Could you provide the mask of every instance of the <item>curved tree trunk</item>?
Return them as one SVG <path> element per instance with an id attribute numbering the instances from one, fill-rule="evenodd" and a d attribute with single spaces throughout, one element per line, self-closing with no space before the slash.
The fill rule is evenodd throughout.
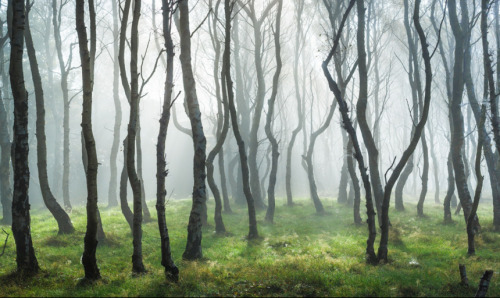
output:
<path id="1" fill-rule="evenodd" d="M 58 0 L 52 0 L 52 19 L 54 30 L 54 38 L 61 75 L 61 87 L 63 98 L 63 172 L 62 176 L 63 196 L 64 205 L 66 210 L 71 211 L 72 208 L 69 197 L 70 155 L 70 143 L 69 136 L 70 132 L 69 123 L 70 112 L 69 107 L 69 98 L 68 77 L 71 65 L 71 54 L 66 63 L 63 57 L 61 35 L 60 33 L 62 9 L 63 6 L 61 2 L 58 9 Z"/>
<path id="2" fill-rule="evenodd" d="M 113 46 L 113 98 L 115 110 L 114 126 L 113 131 L 113 139 L 110 156 L 110 178 L 108 192 L 108 207 L 113 207 L 118 205 L 117 194 L 117 162 L 120 140 L 120 130 L 122 118 L 122 113 L 119 95 L 119 65 L 118 61 L 119 43 L 118 10 L 116 1 L 112 1 L 113 23 L 113 35 L 114 39 Z"/>
<path id="3" fill-rule="evenodd" d="M 160 125 L 157 142 L 157 150 L 156 154 L 157 170 L 156 176 L 157 180 L 157 198 L 156 207 L 158 220 L 158 224 L 161 241 L 161 264 L 164 266 L 166 274 L 176 280 L 178 279 L 179 270 L 173 260 L 171 253 L 170 241 L 165 214 L 165 198 L 167 193 L 165 187 L 165 179 L 168 174 L 168 170 L 166 168 L 165 145 L 170 117 L 170 110 L 172 102 L 173 77 L 174 51 L 174 46 L 171 35 L 171 28 L 172 14 L 176 6 L 173 0 L 162 0 L 163 22 L 163 35 L 167 54 L 166 65 L 166 76 L 164 88 L 164 98 L 161 117 L 159 121 Z M 153 8 L 153 14 L 155 13 Z"/>
<path id="4" fill-rule="evenodd" d="M 351 139 L 349 139 L 346 150 L 347 160 L 347 165 L 349 173 L 352 183 L 354 195 L 353 206 L 353 210 L 354 222 L 357 226 L 362 224 L 362 219 L 360 215 L 360 190 L 359 181 L 356 174 L 354 166 L 353 143 Z"/>
<path id="5" fill-rule="evenodd" d="M 128 204 L 127 195 L 128 178 L 127 169 L 127 160 L 128 150 L 127 148 L 128 140 L 127 136 L 123 142 L 123 151 L 124 159 L 123 166 L 120 178 L 120 185 L 119 194 L 121 211 L 130 227 L 132 233 L 133 230 L 133 214 Z"/>
<path id="6" fill-rule="evenodd" d="M 101 278 L 96 258 L 96 250 L 98 242 L 97 238 L 98 222 L 98 208 L 97 203 L 98 199 L 97 186 L 97 173 L 98 165 L 95 141 L 92 130 L 92 112 L 93 72 L 92 68 L 94 55 L 89 54 L 87 33 L 85 25 L 85 19 L 84 0 L 76 0 L 76 28 L 78 36 L 81 64 L 83 93 L 82 130 L 87 156 L 88 166 L 86 173 L 87 187 L 87 228 L 84 240 L 84 250 L 82 258 L 82 262 L 85 272 L 85 278 L 89 280 L 96 280 Z M 95 38 L 92 33 L 95 33 L 95 13 L 93 0 L 89 0 L 90 21 L 91 31 L 91 50 L 94 46 Z"/>
<path id="7" fill-rule="evenodd" d="M 243 189 L 247 203 L 249 218 L 249 228 L 248 239 L 255 239 L 259 237 L 258 233 L 256 217 L 255 205 L 251 190 L 250 191 L 249 171 L 245 149 L 245 145 L 242 137 L 240 133 L 239 128 L 234 99 L 233 84 L 230 71 L 230 56 L 231 50 L 230 45 L 231 37 L 230 33 L 231 27 L 231 13 L 234 7 L 234 4 L 230 4 L 230 0 L 224 0 L 225 20 L 225 45 L 223 57 L 223 63 L 225 67 L 223 70 L 226 86 L 228 98 L 228 102 L 232 125 L 234 134 L 237 142 L 240 159 L 243 185 Z"/>
<path id="8" fill-rule="evenodd" d="M 32 241 L 30 227 L 30 208 L 28 192 L 30 176 L 28 158 L 29 151 L 28 136 L 28 95 L 24 84 L 23 61 L 24 39 L 25 13 L 25 5 L 24 0 L 14 0 L 10 3 L 13 13 L 11 31 L 10 69 L 9 70 L 12 93 L 14 101 L 14 128 L 13 153 L 14 185 L 12 207 L 12 230 L 16 245 L 16 259 L 18 272 L 25 274 L 34 274 L 38 272 L 39 266 L 35 254 Z"/>
<path id="9" fill-rule="evenodd" d="M 206 141 L 203 130 L 194 77 L 191 62 L 191 45 L 189 23 L 189 7 L 188 0 L 180 1 L 178 5 L 180 16 L 180 45 L 181 49 L 180 58 L 182 70 L 185 98 L 188 108 L 193 140 L 194 151 L 193 168 L 194 181 L 193 190 L 193 202 L 188 225 L 188 234 L 186 248 L 183 254 L 183 258 L 188 260 L 199 259 L 203 257 L 201 244 L 202 236 L 202 215 L 206 198 L 205 172 L 206 150 Z"/>
<path id="10" fill-rule="evenodd" d="M 275 73 L 273 77 L 272 93 L 268 103 L 268 111 L 266 117 L 265 133 L 269 140 L 272 148 L 271 161 L 271 170 L 269 178 L 268 193 L 268 208 L 266 212 L 265 220 L 272 223 L 274 219 L 275 205 L 275 191 L 279 152 L 278 142 L 273 134 L 272 127 L 272 119 L 274 114 L 274 110 L 279 84 L 279 79 L 282 67 L 280 38 L 281 16 L 283 0 L 278 0 L 278 3 L 276 19 L 276 26 L 274 34 L 276 67 Z"/>
<path id="11" fill-rule="evenodd" d="M 40 185 L 43 200 L 46 206 L 56 220 L 59 228 L 59 234 L 66 234 L 74 232 L 74 228 L 69 216 L 57 202 L 50 188 L 47 173 L 47 153 L 45 127 L 45 115 L 44 98 L 41 75 L 40 74 L 37 61 L 36 54 L 30 29 L 29 12 L 31 7 L 29 5 L 26 9 L 26 17 L 25 38 L 27 51 L 29 59 L 32 77 L 35 91 L 36 105 L 36 127 L 37 149 L 37 158 L 38 162 L 37 166 Z"/>

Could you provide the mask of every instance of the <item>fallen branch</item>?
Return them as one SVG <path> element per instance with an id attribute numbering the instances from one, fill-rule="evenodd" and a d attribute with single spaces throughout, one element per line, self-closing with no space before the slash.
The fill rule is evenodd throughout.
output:
<path id="1" fill-rule="evenodd" d="M 461 281 L 460 284 L 464 286 L 469 286 L 466 270 L 466 266 L 463 264 L 459 264 L 459 268 Z"/>

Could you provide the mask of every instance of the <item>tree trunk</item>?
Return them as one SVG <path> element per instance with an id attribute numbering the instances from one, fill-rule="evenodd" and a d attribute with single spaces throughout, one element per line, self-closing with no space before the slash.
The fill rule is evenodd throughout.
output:
<path id="1" fill-rule="evenodd" d="M 219 80 L 219 67 L 221 47 L 217 32 L 218 10 L 220 4 L 220 0 L 218 0 L 215 6 L 214 15 L 212 22 L 212 27 L 210 29 L 210 37 L 211 37 L 215 52 L 215 56 L 213 74 L 215 83 L 217 107 L 218 108 L 217 117 L 216 136 L 217 140 L 215 145 L 208 155 L 206 162 L 207 174 L 207 181 L 214 196 L 215 208 L 214 218 L 216 233 L 223 234 L 226 232 L 222 217 L 222 204 L 221 195 L 214 178 L 214 167 L 213 162 L 216 156 L 219 154 L 219 158 L 223 153 L 221 150 L 226 138 L 229 127 L 229 117 L 227 105 L 227 94 L 223 86 L 223 96 L 221 96 L 221 90 Z M 221 76 L 221 83 L 225 86 L 225 83 Z M 222 105 L 224 105 L 224 112 L 222 106 Z"/>
<path id="2" fill-rule="evenodd" d="M 14 0 L 10 3 L 13 12 L 11 32 L 11 42 L 10 65 L 9 73 L 14 103 L 14 128 L 13 153 L 14 185 L 12 207 L 12 230 L 16 245 L 16 259 L 18 272 L 22 274 L 34 274 L 38 272 L 39 268 L 32 242 L 30 227 L 30 207 L 28 194 L 30 175 L 28 159 L 29 150 L 28 137 L 28 94 L 24 85 L 23 62 L 24 37 L 25 15 L 25 5 L 24 0 Z"/>
<path id="3" fill-rule="evenodd" d="M 202 235 L 202 217 L 203 209 L 206 198 L 205 172 L 206 150 L 206 140 L 204 135 L 194 78 L 191 62 L 191 45 L 189 23 L 189 11 L 188 0 L 180 1 L 178 5 L 180 16 L 180 45 L 181 49 L 180 58 L 182 70 L 185 96 L 188 108 L 193 138 L 194 153 L 193 166 L 194 183 L 193 188 L 193 200 L 188 227 L 188 234 L 186 248 L 183 254 L 183 259 L 192 260 L 202 258 L 202 249 L 201 245 Z"/>
<path id="4" fill-rule="evenodd" d="M 239 130 L 238 120 L 234 100 L 233 84 L 230 71 L 230 56 L 231 48 L 230 50 L 231 30 L 231 13 L 234 7 L 234 1 L 232 5 L 229 0 L 224 0 L 225 20 L 225 46 L 223 56 L 223 64 L 225 67 L 223 70 L 223 76 L 225 79 L 228 98 L 228 102 L 232 125 L 234 134 L 237 142 L 240 159 L 243 184 L 243 189 L 247 203 L 249 218 L 249 228 L 248 239 L 255 239 L 259 237 L 258 233 L 254 200 L 250 188 L 249 175 L 249 171 L 245 149 L 245 145 Z"/>
<path id="5" fill-rule="evenodd" d="M 137 131 L 139 128 L 139 105 L 140 97 L 138 89 L 138 67 L 137 63 L 139 42 L 138 37 L 138 29 L 141 7 L 141 0 L 134 0 L 130 44 L 130 96 L 130 112 L 128 128 L 127 143 L 127 170 L 129 181 L 133 191 L 133 244 L 132 267 L 133 273 L 142 273 L 146 271 L 143 263 L 142 250 L 142 222 L 143 218 L 142 193 L 142 182 L 136 171 L 135 153 L 137 136 Z"/>
<path id="6" fill-rule="evenodd" d="M 140 118 L 140 109 L 138 109 L 137 114 L 137 121 L 136 138 L 137 162 L 137 173 L 139 181 L 141 181 L 141 198 L 143 214 L 143 221 L 148 222 L 152 221 L 150 212 L 147 206 L 145 190 L 143 176 L 142 163 L 143 165 L 142 159 L 143 161 L 142 154 L 142 144 Z"/>
<path id="7" fill-rule="evenodd" d="M 128 178 L 127 169 L 127 160 L 128 150 L 127 148 L 128 140 L 127 136 L 123 142 L 123 146 L 124 162 L 121 174 L 120 181 L 120 189 L 119 193 L 120 201 L 120 205 L 122 213 L 124 216 L 131 229 L 131 233 L 133 230 L 133 214 L 128 204 L 127 195 Z"/>
<path id="8" fill-rule="evenodd" d="M 37 149 L 37 158 L 38 162 L 37 166 L 40 185 L 43 200 L 46 206 L 56 220 L 59 228 L 59 234 L 68 234 L 74 232 L 74 228 L 69 216 L 57 202 L 51 191 L 49 184 L 47 172 L 47 153 L 45 127 L 45 116 L 44 97 L 41 77 L 38 66 L 36 54 L 30 29 L 29 12 L 31 8 L 29 3 L 26 9 L 25 32 L 24 30 L 27 51 L 29 59 L 33 83 L 34 84 L 36 103 L 36 127 Z"/>
<path id="9" fill-rule="evenodd" d="M 5 100 L 7 96 L 7 85 L 4 67 L 4 51 L 5 43 L 0 46 L 0 74 L 2 78 L 3 85 L 0 91 L 0 147 L 1 151 L 0 160 L 0 201 L 2 205 L 3 215 L 2 219 L 0 222 L 1 224 L 12 225 L 12 190 L 10 181 L 11 171 L 10 165 L 11 159 L 11 144 L 8 126 L 9 126 L 6 105 L 9 103 Z M 0 34 L 3 38 L 3 25 L 0 28 Z"/>
<path id="10" fill-rule="evenodd" d="M 464 125 L 463 116 L 461 111 L 462 97 L 464 86 L 463 68 L 464 48 L 465 42 L 467 38 L 467 32 L 469 24 L 469 20 L 466 0 L 460 0 L 461 12 L 462 16 L 461 23 L 459 23 L 456 10 L 456 0 L 450 0 L 448 6 L 450 22 L 455 39 L 455 54 L 453 72 L 453 84 L 452 99 L 450 105 L 453 127 L 453 131 L 451 139 L 451 149 L 456 187 L 460 202 L 464 210 L 464 218 L 466 222 L 472 206 L 472 202 L 468 187 L 464 161 L 463 159 L 462 150 L 464 143 Z M 479 229 L 479 221 L 476 219 L 475 229 Z"/>
<path id="11" fill-rule="evenodd" d="M 277 177 L 279 150 L 278 142 L 273 134 L 272 127 L 272 121 L 279 84 L 279 80 L 282 66 L 281 55 L 280 35 L 281 19 L 283 0 L 278 0 L 278 3 L 276 19 L 276 26 L 274 34 L 276 69 L 273 78 L 272 93 L 268 103 L 268 111 L 266 117 L 265 133 L 269 140 L 272 148 L 271 161 L 271 170 L 269 178 L 268 193 L 268 208 L 266 212 L 265 220 L 273 224 L 275 208 L 275 189 Z"/>
<path id="12" fill-rule="evenodd" d="M 416 0 L 414 10 L 413 21 L 420 41 L 425 69 L 425 88 L 424 103 L 420 119 L 415 128 L 415 132 L 411 139 L 410 143 L 404 152 L 401 158 L 395 167 L 391 175 L 386 184 L 384 191 L 384 199 L 382 203 L 381 228 L 381 234 L 380 243 L 377 256 L 379 261 L 383 262 L 387 262 L 389 229 L 389 209 L 391 193 L 394 186 L 406 163 L 413 153 L 422 135 L 428 118 L 431 96 L 432 72 L 428 47 L 426 36 L 420 24 L 420 0 Z M 358 9 L 363 7 L 358 7 Z M 360 67 L 362 63 L 360 62 Z"/>
<path id="13" fill-rule="evenodd" d="M 342 116 L 343 127 L 347 130 L 353 145 L 355 152 L 355 157 L 358 162 L 359 169 L 362 177 L 366 193 L 366 204 L 368 219 L 367 221 L 369 234 L 367 242 L 366 255 L 367 263 L 374 264 L 377 260 L 374 249 L 374 243 L 376 236 L 375 216 L 376 214 L 373 205 L 370 181 L 365 167 L 363 158 L 357 136 L 351 120 L 348 114 L 348 107 L 346 102 L 342 97 L 342 93 L 337 84 L 331 75 L 328 69 L 328 65 L 339 44 L 340 36 L 345 22 L 350 11 L 353 7 L 355 3 L 355 0 L 351 0 L 344 14 L 334 41 L 333 46 L 326 60 L 323 62 L 322 67 L 324 74 L 328 82 L 330 90 L 332 91 L 339 105 L 339 109 Z M 358 10 L 360 4 L 364 14 L 363 1 L 358 1 Z M 364 23 L 363 21 L 358 24 L 364 31 Z"/>
<path id="14" fill-rule="evenodd" d="M 165 198 L 167 193 L 165 187 L 165 179 L 168 174 L 166 167 L 166 162 L 165 145 L 170 117 L 170 110 L 172 102 L 172 90 L 174 86 L 173 82 L 174 46 L 171 34 L 171 28 L 172 14 L 176 6 L 173 0 L 162 0 L 163 22 L 163 35 L 167 54 L 166 63 L 166 76 L 164 88 L 164 98 L 157 142 L 157 150 L 156 154 L 157 168 L 157 198 L 156 207 L 158 220 L 158 224 L 161 241 L 161 264 L 164 266 L 167 276 L 171 276 L 174 280 L 178 279 L 179 270 L 173 260 L 171 253 L 170 241 L 165 214 Z M 153 8 L 153 14 L 155 13 Z"/>
<path id="15" fill-rule="evenodd" d="M 108 192 L 108 207 L 113 207 L 118 205 L 117 194 L 117 162 L 120 140 L 120 130 L 122 118 L 122 113 L 119 95 L 119 65 L 118 61 L 119 43 L 118 45 L 119 38 L 118 15 L 118 6 L 116 1 L 112 1 L 113 23 L 113 35 L 114 39 L 113 46 L 113 98 L 115 110 L 115 115 L 113 133 L 113 139 L 110 156 L 110 178 Z"/>
<path id="16" fill-rule="evenodd" d="M 362 225 L 362 219 L 360 215 L 360 190 L 359 181 L 356 174 L 354 166 L 353 145 L 352 141 L 353 140 L 349 139 L 346 150 L 347 160 L 347 165 L 349 173 L 352 183 L 354 195 L 353 206 L 354 223 L 357 225 Z"/>
<path id="17" fill-rule="evenodd" d="M 63 98 L 63 172 L 62 179 L 64 208 L 70 212 L 72 208 L 69 196 L 69 187 L 70 165 L 70 143 L 69 136 L 70 132 L 69 123 L 69 100 L 68 77 L 71 65 L 71 55 L 66 62 L 64 60 L 62 50 L 62 44 L 60 31 L 61 23 L 61 17 L 63 4 L 61 3 L 58 8 L 58 0 L 52 0 L 52 11 L 53 9 L 52 19 L 54 30 L 54 37 L 61 75 L 61 87 Z"/>
<path id="18" fill-rule="evenodd" d="M 494 139 L 498 155 L 499 151 L 500 145 L 500 121 L 498 113 L 498 96 L 497 92 L 500 88 L 500 69 L 497 64 L 497 81 L 498 87 L 497 91 L 495 89 L 495 83 L 492 63 L 490 58 L 487 32 L 488 26 L 488 2 L 483 0 L 482 0 L 481 21 L 481 30 L 484 66 L 485 72 L 485 77 L 488 86 L 491 115 L 491 124 L 493 128 Z M 493 205 L 494 209 L 493 213 L 494 217 L 494 226 L 496 230 L 500 230 L 500 200 L 499 189 L 497 189 L 497 194 L 493 196 Z M 497 59 L 500 58 L 500 49 L 497 47 L 500 46 L 500 30 L 498 18 L 498 3 L 495 3 L 494 7 L 495 17 L 496 42 L 497 48 Z M 499 172 L 497 170 L 497 179 L 495 184 L 499 188 L 498 177 Z M 487 149 L 491 150 L 490 145 Z M 496 60 L 498 64 L 500 60 Z M 492 175 L 490 174 L 490 180 Z"/>
<path id="19" fill-rule="evenodd" d="M 97 173 L 98 165 L 95 141 L 92 130 L 92 109 L 93 73 L 92 69 L 94 57 L 89 53 L 87 33 L 85 25 L 84 8 L 85 0 L 77 0 L 75 12 L 76 16 L 76 28 L 78 36 L 82 74 L 83 100 L 82 123 L 81 123 L 87 156 L 88 168 L 86 172 L 87 188 L 87 229 L 84 240 L 84 250 L 82 258 L 82 262 L 85 272 L 85 278 L 88 280 L 96 280 L 101 278 L 96 258 L 98 219 L 98 210 L 97 203 L 98 199 L 97 186 Z M 92 33 L 96 25 L 94 5 L 94 0 L 89 0 L 90 24 Z M 95 36 L 91 33 L 91 48 L 93 48 L 92 43 L 95 43 Z"/>
<path id="20" fill-rule="evenodd" d="M 291 185 L 292 167 L 292 156 L 293 148 L 297 135 L 303 128 L 303 122 L 302 100 L 299 85 L 298 66 L 299 62 L 301 39 L 301 33 L 302 27 L 301 23 L 302 19 L 302 14 L 305 2 L 302 0 L 294 1 L 295 7 L 295 14 L 297 26 L 296 30 L 294 55 L 293 74 L 295 89 L 295 95 L 297 103 L 297 114 L 298 122 L 296 127 L 293 131 L 287 148 L 286 161 L 286 166 L 285 183 L 287 199 L 287 206 L 291 207 L 294 205 Z"/>

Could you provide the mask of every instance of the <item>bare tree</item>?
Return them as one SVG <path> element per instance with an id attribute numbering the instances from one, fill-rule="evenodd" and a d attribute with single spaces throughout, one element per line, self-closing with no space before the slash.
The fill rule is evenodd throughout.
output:
<path id="1" fill-rule="evenodd" d="M 226 86 L 228 97 L 228 103 L 233 131 L 237 142 L 241 166 L 243 189 L 247 203 L 249 218 L 249 230 L 248 239 L 255 239 L 259 237 L 258 234 L 255 206 L 253 195 L 250 189 L 249 171 L 244 142 L 239 130 L 238 120 L 236 112 L 233 88 L 233 84 L 230 71 L 230 56 L 231 50 L 230 46 L 231 36 L 231 14 L 235 4 L 236 3 L 229 0 L 224 0 L 225 18 L 225 45 L 223 57 L 223 77 L 226 82 Z"/>
<path id="2" fill-rule="evenodd" d="M 172 22 L 172 15 L 176 9 L 177 5 L 175 0 L 162 0 L 163 20 L 163 34 L 167 57 L 166 60 L 166 76 L 164 90 L 164 98 L 160 123 L 160 127 L 158 135 L 156 159 L 157 163 L 157 199 L 156 206 L 158 217 L 158 224 L 161 240 L 161 254 L 162 258 L 161 263 L 164 266 L 167 276 L 172 276 L 174 280 L 178 279 L 179 270 L 175 264 L 171 255 L 170 240 L 165 215 L 165 200 L 166 194 L 165 183 L 165 179 L 168 174 L 166 167 L 165 144 L 170 117 L 170 110 L 172 103 L 172 90 L 174 86 L 173 82 L 174 46 L 171 34 Z"/>
<path id="3" fill-rule="evenodd" d="M 69 216 L 57 202 L 50 188 L 47 173 L 47 152 L 45 128 L 45 103 L 41 77 L 38 65 L 37 59 L 30 28 L 29 13 L 32 4 L 27 1 L 26 9 L 25 32 L 24 30 L 27 51 L 29 59 L 33 83 L 34 84 L 36 104 L 36 127 L 37 149 L 37 155 L 38 165 L 37 163 L 38 175 L 42 196 L 44 203 L 56 220 L 59 228 L 59 234 L 66 234 L 74 232 L 74 228 Z"/>
<path id="4" fill-rule="evenodd" d="M 272 125 L 276 99 L 278 91 L 280 74 L 282 68 L 280 39 L 281 17 L 283 2 L 282 0 L 278 0 L 278 4 L 276 18 L 276 26 L 274 34 L 276 69 L 273 78 L 272 93 L 268 103 L 268 109 L 266 117 L 265 132 L 270 142 L 272 150 L 271 157 L 271 170 L 269 178 L 268 193 L 268 207 L 265 218 L 265 220 L 272 223 L 274 219 L 275 205 L 275 190 L 278 165 L 279 149 L 278 142 L 275 137 L 272 130 Z"/>
<path id="5" fill-rule="evenodd" d="M 201 114 L 198 102 L 196 88 L 191 61 L 191 35 L 189 25 L 189 7 L 188 0 L 183 0 L 178 3 L 180 18 L 179 28 L 180 34 L 180 45 L 181 49 L 180 56 L 181 68 L 182 68 L 185 97 L 189 113 L 193 138 L 194 155 L 193 162 L 193 171 L 194 181 L 192 198 L 193 202 L 188 225 L 188 234 L 186 248 L 183 254 L 183 258 L 189 260 L 198 259 L 202 257 L 202 249 L 201 245 L 202 235 L 202 215 L 206 198 L 205 172 L 206 150 L 206 142 L 201 119 Z"/>
<path id="6" fill-rule="evenodd" d="M 77 0 L 75 13 L 76 15 L 76 29 L 78 37 L 82 74 L 83 100 L 82 123 L 81 123 L 85 149 L 86 149 L 88 165 L 86 173 L 87 187 L 87 229 L 84 240 L 84 250 L 82 258 L 82 262 L 85 272 L 85 279 L 90 281 L 100 279 L 101 277 L 97 263 L 96 257 L 98 221 L 98 210 L 97 203 L 98 199 L 97 186 L 97 175 L 98 163 L 97 159 L 96 146 L 92 130 L 92 104 L 93 82 L 93 70 L 95 54 L 95 32 L 96 24 L 95 5 L 93 0 L 88 1 L 90 20 L 90 30 L 91 34 L 90 43 L 90 52 L 88 45 L 88 38 L 85 23 L 85 0 Z"/>
<path id="7" fill-rule="evenodd" d="M 12 230 L 16 245 L 16 259 L 18 272 L 22 274 L 34 274 L 38 272 L 39 266 L 34 250 L 31 236 L 30 223 L 30 208 L 28 192 L 29 187 L 30 175 L 28 157 L 29 152 L 28 135 L 28 94 L 26 90 L 24 82 L 23 63 L 24 41 L 25 13 L 25 4 L 24 0 L 14 0 L 9 3 L 12 10 L 11 41 L 10 66 L 9 70 L 11 87 L 14 100 L 14 110 L 13 149 L 12 153 L 14 176 L 14 185 L 12 205 Z"/>

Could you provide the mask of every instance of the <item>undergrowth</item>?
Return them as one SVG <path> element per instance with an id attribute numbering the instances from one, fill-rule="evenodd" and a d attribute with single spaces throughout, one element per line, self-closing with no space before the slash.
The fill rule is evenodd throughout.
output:
<path id="1" fill-rule="evenodd" d="M 71 235 L 57 235 L 57 225 L 47 210 L 32 210 L 32 235 L 37 258 L 43 270 L 34 278 L 23 278 L 15 275 L 15 246 L 12 236 L 8 241 L 5 253 L 0 259 L 0 296 L 256 296 L 473 296 L 483 271 L 492 268 L 495 272 L 488 294 L 492 296 L 500 296 L 500 287 L 498 283 L 500 235 L 492 230 L 491 205 L 482 204 L 478 212 L 484 230 L 476 239 L 476 255 L 468 258 L 465 225 L 462 215 L 454 217 L 454 224 L 442 224 L 442 208 L 436 205 L 426 204 L 427 218 L 417 218 L 415 205 L 407 203 L 405 212 L 397 212 L 392 209 L 390 214 L 392 226 L 390 236 L 388 264 L 374 266 L 365 264 L 364 257 L 367 234 L 367 225 L 358 226 L 353 223 L 351 207 L 336 204 L 332 199 L 324 199 L 328 215 L 317 216 L 311 203 L 306 200 L 300 201 L 301 205 L 292 208 L 284 206 L 282 198 L 277 205 L 275 220 L 273 225 L 264 222 L 265 211 L 258 211 L 260 240 L 247 241 L 248 221 L 246 209 L 242 206 L 233 206 L 234 213 L 223 215 L 228 234 L 221 236 L 214 234 L 213 211 L 213 199 L 209 203 L 209 226 L 203 229 L 203 259 L 195 262 L 181 260 L 186 238 L 190 200 L 170 201 L 167 207 L 167 217 L 174 259 L 180 270 L 179 282 L 175 283 L 166 280 L 160 261 L 160 242 L 156 219 L 143 225 L 143 255 L 148 274 L 133 276 L 131 272 L 132 238 L 130 230 L 118 207 L 109 209 L 101 207 L 101 215 L 107 239 L 98 246 L 97 256 L 103 280 L 83 287 L 79 282 L 84 274 L 80 261 L 86 224 L 84 207 L 75 208 L 70 215 L 77 231 Z M 459 286 L 458 263 L 466 264 L 470 284 L 469 288 Z M 149 208 L 154 214 L 154 201 L 148 201 Z"/>

